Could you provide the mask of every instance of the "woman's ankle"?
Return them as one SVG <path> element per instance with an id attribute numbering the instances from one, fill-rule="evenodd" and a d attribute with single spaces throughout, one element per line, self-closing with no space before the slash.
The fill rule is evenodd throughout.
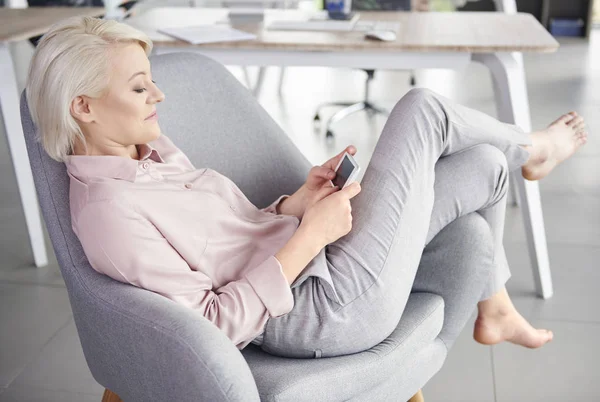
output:
<path id="1" fill-rule="evenodd" d="M 478 308 L 478 317 L 491 317 L 506 316 L 511 314 L 515 312 L 516 310 L 505 288 L 504 288 L 498 292 L 487 299 L 479 302 L 477 306 Z"/>

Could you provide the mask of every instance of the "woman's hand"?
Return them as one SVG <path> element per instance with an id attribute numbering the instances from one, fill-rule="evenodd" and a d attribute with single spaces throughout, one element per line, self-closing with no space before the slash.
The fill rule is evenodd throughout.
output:
<path id="1" fill-rule="evenodd" d="M 310 234 L 313 239 L 322 247 L 335 241 L 350 232 L 352 225 L 352 210 L 350 200 L 358 194 L 361 190 L 360 184 L 356 182 L 337 192 L 337 187 L 324 188 L 318 192 L 322 197 L 319 201 L 308 206 L 299 229 Z"/>
<path id="2" fill-rule="evenodd" d="M 320 166 L 315 166 L 310 170 L 306 181 L 301 188 L 292 195 L 283 201 L 277 208 L 278 212 L 283 214 L 296 216 L 298 219 L 302 219 L 306 210 L 309 206 L 314 204 L 333 192 L 334 191 L 320 191 L 323 189 L 333 189 L 330 181 L 335 178 L 335 169 L 346 151 L 353 156 L 357 152 L 355 147 L 351 145 Z"/>

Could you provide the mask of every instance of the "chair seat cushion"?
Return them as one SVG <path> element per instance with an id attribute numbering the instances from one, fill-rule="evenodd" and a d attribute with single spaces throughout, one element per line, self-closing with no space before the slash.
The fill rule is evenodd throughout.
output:
<path id="1" fill-rule="evenodd" d="M 290 359 L 269 355 L 256 345 L 250 343 L 242 352 L 256 381 L 260 396 L 262 401 L 312 401 L 347 400 L 353 396 L 364 392 L 394 376 L 402 378 L 405 371 L 407 378 L 414 359 L 419 353 L 420 349 L 430 348 L 442 328 L 444 315 L 444 302 L 440 296 L 427 293 L 413 293 L 410 297 L 403 315 L 397 327 L 391 335 L 378 345 L 366 351 L 351 355 L 332 358 L 308 359 Z M 445 357 L 445 348 L 439 365 Z M 401 387 L 407 384 L 397 384 Z"/>

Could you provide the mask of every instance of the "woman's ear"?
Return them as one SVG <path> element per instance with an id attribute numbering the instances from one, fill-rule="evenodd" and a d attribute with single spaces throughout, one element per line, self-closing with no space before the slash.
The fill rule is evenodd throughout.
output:
<path id="1" fill-rule="evenodd" d="M 76 96 L 71 103 L 70 108 L 70 112 L 73 117 L 77 120 L 84 123 L 90 123 L 94 121 L 94 117 L 89 104 L 89 98 L 82 96 Z"/>

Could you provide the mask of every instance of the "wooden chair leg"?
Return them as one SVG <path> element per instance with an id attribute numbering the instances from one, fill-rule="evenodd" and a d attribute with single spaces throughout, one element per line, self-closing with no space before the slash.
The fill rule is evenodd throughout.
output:
<path id="1" fill-rule="evenodd" d="M 407 402 L 424 402 L 424 398 L 423 395 L 422 390 L 420 390 Z"/>
<path id="2" fill-rule="evenodd" d="M 102 400 L 101 402 L 122 402 L 122 401 L 119 396 L 108 389 L 105 389 L 105 391 L 103 395 Z"/>

